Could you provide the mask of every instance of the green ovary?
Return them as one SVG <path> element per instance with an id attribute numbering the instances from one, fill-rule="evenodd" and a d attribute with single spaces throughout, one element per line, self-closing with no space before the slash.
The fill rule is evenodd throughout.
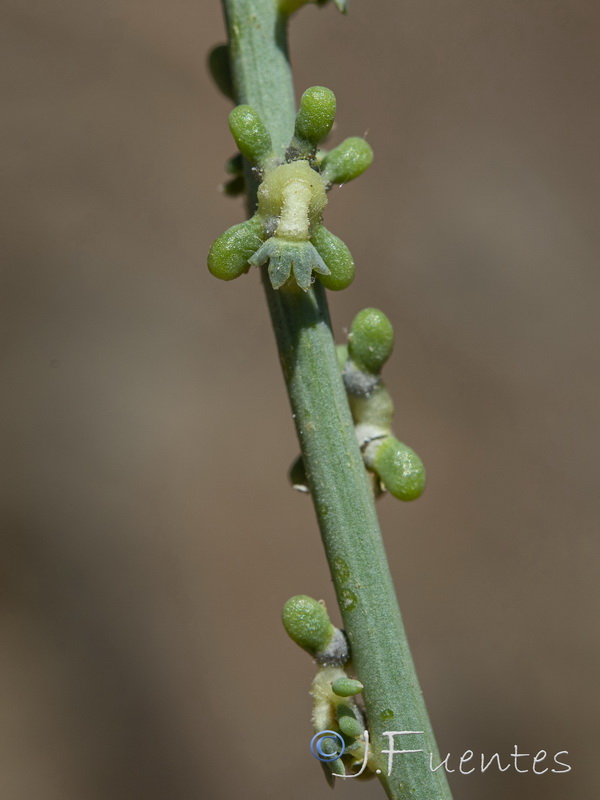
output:
<path id="1" fill-rule="evenodd" d="M 320 175 L 310 167 L 307 161 L 298 161 L 287 164 L 283 164 L 268 172 L 258 190 L 258 214 L 266 220 L 279 219 L 278 227 L 283 223 L 281 234 L 285 235 L 288 224 L 303 234 L 293 237 L 308 239 L 311 225 L 316 222 L 320 222 L 321 216 L 327 202 L 324 182 Z"/>

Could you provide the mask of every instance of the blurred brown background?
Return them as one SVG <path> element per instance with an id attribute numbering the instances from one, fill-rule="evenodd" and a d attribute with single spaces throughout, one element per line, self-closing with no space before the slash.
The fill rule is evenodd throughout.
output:
<path id="1" fill-rule="evenodd" d="M 207 274 L 204 257 L 213 238 L 242 218 L 242 205 L 219 194 L 225 160 L 235 151 L 225 123 L 230 104 L 213 87 L 205 69 L 205 53 L 224 38 L 219 2 L 143 0 L 4 0 L 2 13 L 3 259 L 3 524 L 0 542 L 0 800 L 192 800 L 196 798 L 327 798 L 330 792 L 308 750 L 311 661 L 288 641 L 279 622 L 280 605 L 295 592 L 334 600 L 310 502 L 289 489 L 285 472 L 297 449 L 258 275 L 224 285 Z M 597 798 L 598 679 L 598 274 L 600 11 L 592 0 L 354 1 L 348 18 L 310 6 L 294 20 L 291 39 L 298 89 L 324 83 L 338 94 L 339 114 L 334 140 L 366 132 L 377 156 L 369 174 L 332 194 L 326 224 L 349 244 L 360 268 L 353 288 L 331 298 L 336 336 L 366 304 L 383 308 L 395 324 L 399 345 L 386 373 L 397 404 L 397 434 L 422 454 L 429 471 L 429 490 L 418 503 L 380 502 L 385 538 L 412 646 L 442 753 L 508 753 L 568 750 L 571 773 L 452 775 L 456 800 Z M 337 786 L 343 797 L 381 798 L 378 783 Z"/>

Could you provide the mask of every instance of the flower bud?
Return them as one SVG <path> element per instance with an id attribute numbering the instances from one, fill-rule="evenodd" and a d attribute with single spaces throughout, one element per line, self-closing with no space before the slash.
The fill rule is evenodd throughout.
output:
<path id="1" fill-rule="evenodd" d="M 211 247 L 208 256 L 208 269 L 214 276 L 223 280 L 231 280 L 239 276 L 250 268 L 248 261 L 265 238 L 264 227 L 260 217 L 255 216 L 230 228 L 217 238 Z"/>
<path id="2" fill-rule="evenodd" d="M 359 137 L 350 137 L 342 142 L 339 146 L 328 152 L 322 161 L 322 176 L 328 184 L 342 184 L 354 179 L 364 172 L 371 164 L 373 160 L 373 151 L 369 144 L 363 139 Z"/>
<path id="3" fill-rule="evenodd" d="M 283 624 L 289 636 L 301 647 L 313 655 L 326 649 L 334 635 L 335 629 L 329 618 L 326 608 L 323 604 L 306 595 L 298 595 L 289 599 L 284 605 L 282 615 Z"/>
<path id="4" fill-rule="evenodd" d="M 355 273 L 355 267 L 351 253 L 343 241 L 329 231 L 322 225 L 317 225 L 310 240 L 317 250 L 330 271 L 329 275 L 322 274 L 317 277 L 326 288 L 335 291 L 344 289 L 352 283 Z"/>
<path id="5" fill-rule="evenodd" d="M 336 712 L 338 719 L 338 724 L 341 732 L 345 735 L 352 738 L 357 738 L 361 736 L 363 732 L 363 727 L 356 717 L 353 711 L 349 706 L 342 704 L 338 705 Z"/>
<path id="6" fill-rule="evenodd" d="M 332 690 L 334 694 L 340 697 L 348 697 L 361 693 L 364 687 L 360 681 L 346 677 L 342 677 L 334 681 L 332 685 Z"/>
<path id="7" fill-rule="evenodd" d="M 359 369 L 379 375 L 383 366 L 390 356 L 394 346 L 394 332 L 391 322 L 383 312 L 373 308 L 367 308 L 359 312 L 352 322 L 348 339 L 348 348 L 350 357 Z"/>
<path id="8" fill-rule="evenodd" d="M 417 454 L 410 448 L 391 435 L 381 442 L 375 454 L 374 461 L 374 469 L 381 481 L 391 494 L 397 498 L 406 501 L 417 499 L 422 493 L 425 487 L 426 474 L 423 463 Z"/>
<path id="9" fill-rule="evenodd" d="M 241 153 L 253 164 L 261 164 L 272 154 L 272 145 L 271 138 L 259 115 L 254 108 L 248 105 L 238 105 L 229 113 L 229 126 L 232 134 Z"/>
<path id="10" fill-rule="evenodd" d="M 300 106 L 295 123 L 295 136 L 310 143 L 315 148 L 329 133 L 334 121 L 336 110 L 336 99 L 333 91 L 321 86 L 315 86 L 306 90 L 301 97 Z"/>

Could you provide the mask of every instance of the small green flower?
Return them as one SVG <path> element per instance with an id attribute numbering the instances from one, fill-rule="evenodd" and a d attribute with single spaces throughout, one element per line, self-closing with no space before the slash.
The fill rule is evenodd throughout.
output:
<path id="1" fill-rule="evenodd" d="M 225 193 L 235 196 L 244 190 L 242 155 L 263 176 L 257 192 L 257 208 L 254 217 L 246 223 L 231 228 L 215 241 L 209 253 L 209 271 L 218 278 L 230 280 L 248 271 L 249 266 L 266 266 L 273 289 L 280 289 L 294 285 L 307 292 L 316 277 L 330 290 L 340 290 L 349 286 L 354 277 L 355 267 L 351 254 L 345 244 L 322 225 L 322 215 L 327 202 L 326 193 L 333 183 L 349 180 L 364 171 L 372 160 L 372 150 L 362 139 L 348 139 L 329 153 L 317 155 L 317 147 L 333 126 L 336 108 L 335 94 L 325 87 L 315 86 L 304 91 L 296 119 L 293 139 L 285 154 L 285 163 L 273 150 L 271 138 L 258 112 L 250 105 L 238 105 L 229 115 L 229 127 L 241 153 L 228 162 L 227 171 L 234 176 L 224 187 Z M 223 64 L 227 53 L 220 50 L 213 60 Z"/>

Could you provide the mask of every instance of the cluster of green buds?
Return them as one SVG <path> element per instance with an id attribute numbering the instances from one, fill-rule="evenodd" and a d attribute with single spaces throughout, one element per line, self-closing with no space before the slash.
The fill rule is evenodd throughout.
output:
<path id="1" fill-rule="evenodd" d="M 335 117 L 336 103 L 334 94 L 328 88 L 316 86 L 306 90 L 302 96 L 292 139 L 284 154 L 274 152 L 270 135 L 256 110 L 248 105 L 239 105 L 229 114 L 229 126 L 241 154 L 228 161 L 227 171 L 233 176 L 225 189 L 233 195 L 243 189 L 243 157 L 253 168 L 259 177 L 256 212 L 250 219 L 228 229 L 213 243 L 208 256 L 208 267 L 212 274 L 224 280 L 230 280 L 248 272 L 251 266 L 267 266 L 269 278 L 274 289 L 299 287 L 306 292 L 316 276 L 327 289 L 336 290 L 346 288 L 354 278 L 355 266 L 350 252 L 344 243 L 322 225 L 322 216 L 327 200 L 326 192 L 335 184 L 345 183 L 361 175 L 372 162 L 372 150 L 365 140 L 352 136 L 328 153 L 317 148 L 330 131 Z M 229 86 L 224 56 L 218 48 L 211 55 L 211 65 L 216 81 L 218 76 L 224 90 Z"/>
<path id="2" fill-rule="evenodd" d="M 413 450 L 394 436 L 392 431 L 393 401 L 381 378 L 381 370 L 393 351 L 394 333 L 391 323 L 384 313 L 374 308 L 367 308 L 358 313 L 353 321 L 349 332 L 347 345 L 338 345 L 338 358 L 358 440 L 366 468 L 373 477 L 373 486 L 376 496 L 387 490 L 396 498 L 406 501 L 414 500 L 421 495 L 425 487 L 425 469 L 421 460 Z M 290 479 L 294 487 L 301 491 L 309 491 L 301 456 L 290 469 Z"/>
<path id="3" fill-rule="evenodd" d="M 325 604 L 305 595 L 298 595 L 287 601 L 283 607 L 282 618 L 285 629 L 290 637 L 316 660 L 319 666 L 311 687 L 311 694 L 313 698 L 312 723 L 316 734 L 325 731 L 338 733 L 344 743 L 344 752 L 340 758 L 322 761 L 328 780 L 332 783 L 334 775 L 342 776 L 351 775 L 363 764 L 365 756 L 365 733 L 366 727 L 364 710 L 358 703 L 356 698 L 364 688 L 361 682 L 350 677 L 344 668 L 348 666 L 350 654 L 344 633 L 334 627 L 329 618 Z M 374 773 L 368 769 L 363 777 L 372 777 Z"/>

